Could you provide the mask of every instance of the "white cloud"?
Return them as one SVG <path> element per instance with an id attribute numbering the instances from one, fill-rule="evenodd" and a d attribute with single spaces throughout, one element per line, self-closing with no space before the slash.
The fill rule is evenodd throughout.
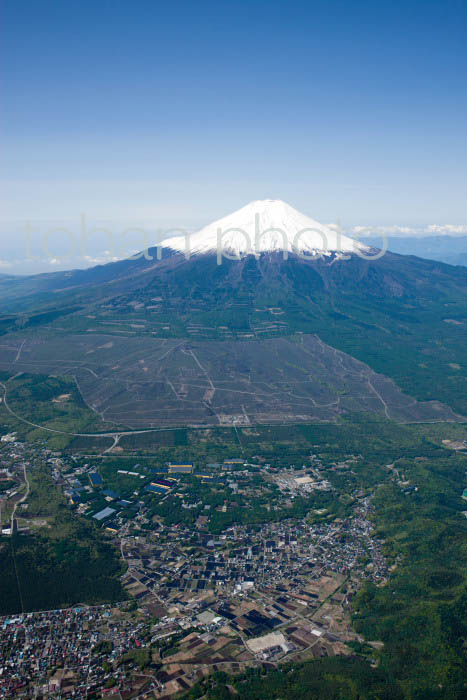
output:
<path id="1" fill-rule="evenodd" d="M 394 225 L 392 226 L 354 226 L 351 231 L 356 234 L 372 234 L 383 233 L 387 235 L 417 235 L 417 229 L 412 227 Z"/>
<path id="2" fill-rule="evenodd" d="M 426 237 L 438 235 L 449 235 L 453 236 L 458 235 L 467 235 L 467 225 L 435 224 L 425 226 L 413 227 L 397 225 L 373 226 L 355 226 L 349 230 L 350 235 L 358 235 L 362 237 L 388 236 L 397 237 Z"/>
<path id="3" fill-rule="evenodd" d="M 448 235 L 467 235 L 467 225 L 456 225 L 446 224 L 442 225 L 436 224 L 432 224 L 427 227 L 427 230 L 431 233 L 441 235 L 443 234 Z"/>
<path id="4" fill-rule="evenodd" d="M 112 255 L 110 251 L 105 251 L 100 255 L 91 256 L 86 254 L 82 259 L 87 263 L 95 265 L 106 264 L 106 263 L 118 261 L 120 258 L 114 255 Z"/>

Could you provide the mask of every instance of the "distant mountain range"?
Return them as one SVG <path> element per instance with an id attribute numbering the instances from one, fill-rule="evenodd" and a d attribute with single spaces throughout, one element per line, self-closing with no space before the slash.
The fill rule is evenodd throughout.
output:
<path id="1" fill-rule="evenodd" d="M 437 236 L 388 237 L 388 250 L 398 254 L 409 255 L 440 261 L 453 265 L 458 265 L 467 266 L 467 236 L 457 236 L 439 235 Z M 361 241 L 369 246 L 381 247 L 381 237 L 365 237 L 360 239 Z"/>
<path id="2" fill-rule="evenodd" d="M 90 406 L 127 425 L 241 423 L 336 419 L 340 413 L 355 410 L 376 412 L 397 420 L 452 420 L 467 415 L 467 268 L 390 252 L 377 259 L 367 259 L 377 253 L 306 217 L 284 203 L 270 200 L 252 203 L 193 235 L 190 259 L 184 257 L 185 239 L 167 240 L 160 253 L 150 248 L 148 255 L 87 269 L 17 278 L 0 276 L 0 329 L 6 335 L 0 369 L 73 373 Z M 222 256 L 217 249 L 219 230 L 222 234 Z M 126 407 L 115 414 L 115 405 Z M 384 376 L 393 381 L 384 385 Z"/>

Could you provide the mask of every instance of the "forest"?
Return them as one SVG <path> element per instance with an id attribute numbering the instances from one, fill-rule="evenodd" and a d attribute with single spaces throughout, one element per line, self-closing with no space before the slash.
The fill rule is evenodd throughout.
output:
<path id="1" fill-rule="evenodd" d="M 28 513 L 31 518 L 40 517 L 46 523 L 44 527 L 0 539 L 0 614 L 5 614 L 65 607 L 80 603 L 96 604 L 124 600 L 127 596 L 120 583 L 120 576 L 123 572 L 119 554 L 112 545 L 105 541 L 94 524 L 74 515 L 66 505 L 62 496 L 53 482 L 47 468 L 39 466 L 30 475 L 31 492 Z"/>

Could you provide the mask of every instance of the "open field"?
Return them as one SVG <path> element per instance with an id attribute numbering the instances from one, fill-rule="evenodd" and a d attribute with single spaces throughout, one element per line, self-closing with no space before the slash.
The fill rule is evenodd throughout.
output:
<path id="1" fill-rule="evenodd" d="M 392 380 L 376 373 L 363 363 L 321 341 L 315 334 L 252 341 L 195 341 L 178 339 L 130 338 L 101 335 L 50 336 L 11 334 L 2 339 L 0 369 L 12 373 L 26 372 L 73 377 L 85 403 L 103 422 L 136 428 L 155 428 L 183 425 L 229 425 L 246 426 L 259 423 L 310 422 L 328 422 L 349 411 L 364 411 L 381 415 L 399 422 L 434 422 L 460 419 L 451 409 L 437 401 L 419 402 L 402 393 Z M 8 404 L 21 415 L 22 407 L 13 390 L 8 395 Z"/>

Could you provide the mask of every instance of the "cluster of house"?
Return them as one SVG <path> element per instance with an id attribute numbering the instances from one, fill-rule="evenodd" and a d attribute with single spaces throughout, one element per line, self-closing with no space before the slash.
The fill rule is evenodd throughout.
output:
<path id="1" fill-rule="evenodd" d="M 193 593 L 210 589 L 221 590 L 232 595 L 274 584 L 292 583 L 298 586 L 311 576 L 322 575 L 323 571 L 342 573 L 367 568 L 367 576 L 376 582 L 382 582 L 389 572 L 379 541 L 373 536 L 371 523 L 368 519 L 370 507 L 368 499 L 357 503 L 351 518 L 336 519 L 331 522 L 311 523 L 305 519 L 297 521 L 289 520 L 264 524 L 259 529 L 246 526 L 233 526 L 217 537 L 182 526 L 166 527 L 162 523 L 153 535 L 161 545 L 146 543 L 140 547 L 131 536 L 124 540 L 124 552 L 130 567 L 126 575 L 127 585 L 137 584 L 134 593 L 141 597 L 152 592 L 161 600 L 168 602 L 179 592 Z M 186 551 L 185 543 L 189 543 L 190 552 Z"/>
<path id="2" fill-rule="evenodd" d="M 135 622 L 124 616 L 118 608 L 112 609 L 108 606 L 89 607 L 80 606 L 65 610 L 54 610 L 45 612 L 13 615 L 0 617 L 0 646 L 2 650 L 0 665 L 0 698 L 32 698 L 43 697 L 82 698 L 105 687 L 111 677 L 113 682 L 125 675 L 118 662 L 125 653 L 141 644 L 141 636 L 145 628 L 144 622 Z"/>
<path id="3" fill-rule="evenodd" d="M 183 634 L 168 662 L 161 657 L 162 668 L 151 681 L 151 691 L 156 699 L 190 688 L 205 666 L 235 671 L 249 664 L 300 657 L 302 651 L 317 657 L 345 651 L 345 642 L 355 638 L 344 618 L 353 595 L 363 577 L 380 584 L 388 575 L 388 567 L 370 521 L 371 500 L 358 490 L 350 494 L 353 505 L 347 518 L 328 517 L 325 507 L 315 510 L 316 518 L 284 519 L 253 526 L 244 524 L 230 525 L 214 537 L 205 526 L 212 508 L 199 500 L 199 488 L 190 492 L 183 488 L 196 478 L 213 486 L 226 483 L 231 496 L 246 495 L 248 502 L 263 494 L 262 489 L 274 488 L 280 503 L 293 503 L 293 499 L 315 490 L 329 490 L 332 486 L 321 476 L 317 459 L 310 468 L 283 470 L 263 465 L 264 474 L 250 473 L 242 458 L 229 459 L 197 470 L 192 463 L 173 463 L 153 469 L 136 464 L 130 469 L 118 469 L 115 483 L 132 484 L 128 489 L 108 488 L 104 470 L 82 463 L 63 465 L 61 459 L 41 447 L 38 452 L 51 463 L 53 477 L 76 508 L 115 535 L 128 566 L 122 582 L 143 616 L 131 621 L 117 609 L 77 607 L 71 610 L 11 616 L 0 619 L 0 643 L 5 651 L 0 669 L 0 697 L 56 697 L 79 698 L 93 692 L 104 697 L 107 685 L 121 688 L 129 686 L 119 659 L 129 650 L 148 643 L 145 624 L 138 619 L 159 618 L 148 640 L 161 645 Z M 145 530 L 148 494 L 155 494 L 159 502 L 178 494 L 182 508 L 197 509 L 188 527 L 190 513 L 182 512 L 185 519 L 170 526 L 159 516 L 152 518 L 150 538 Z M 8 444 L 10 462 L 2 466 L 11 477 L 13 464 L 25 462 L 26 453 L 13 439 Z M 276 508 L 273 491 L 267 507 Z M 126 512 L 132 515 L 127 521 L 122 517 Z M 95 652 L 103 642 L 105 651 Z M 215 507 L 225 512 L 226 504 Z"/>

